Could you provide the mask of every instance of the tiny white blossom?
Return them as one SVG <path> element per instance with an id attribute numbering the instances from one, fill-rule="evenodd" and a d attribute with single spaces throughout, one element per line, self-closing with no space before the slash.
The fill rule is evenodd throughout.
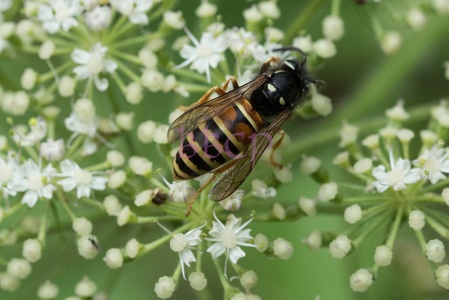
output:
<path id="1" fill-rule="evenodd" d="M 441 195 L 445 203 L 445 204 L 449 206 L 449 187 L 448 189 L 447 187 L 443 189 Z"/>
<path id="2" fill-rule="evenodd" d="M 325 37 L 331 40 L 338 40 L 343 36 L 344 32 L 344 24 L 342 18 L 336 15 L 328 15 L 323 19 L 322 24 L 322 29 L 324 37 Z"/>
<path id="3" fill-rule="evenodd" d="M 346 208 L 344 214 L 344 220 L 350 224 L 354 224 L 361 220 L 363 213 L 362 209 L 361 208 L 357 203 Z"/>
<path id="4" fill-rule="evenodd" d="M 108 266 L 109 268 L 114 269 L 119 268 L 123 265 L 124 259 L 124 258 L 120 249 L 116 248 L 110 248 L 112 249 L 108 249 L 104 258 L 103 259 Z"/>
<path id="5" fill-rule="evenodd" d="M 182 274 L 184 279 L 186 279 L 185 274 L 185 269 L 184 265 L 190 267 L 190 263 L 197 261 L 191 249 L 197 246 L 201 243 L 201 238 L 202 228 L 207 224 L 205 224 L 197 228 L 191 230 L 185 233 L 176 233 L 172 235 L 172 239 L 170 241 L 170 247 L 173 251 L 178 253 L 181 264 Z"/>
<path id="6" fill-rule="evenodd" d="M 107 178 L 102 176 L 96 175 L 86 170 L 80 168 L 78 164 L 73 161 L 66 159 L 60 163 L 61 172 L 57 175 L 65 178 L 57 182 L 63 189 L 65 191 L 70 191 L 76 188 L 76 194 L 78 199 L 85 197 L 90 197 L 91 193 L 91 190 L 104 190 L 106 186 Z"/>
<path id="7" fill-rule="evenodd" d="M 199 272 L 193 272 L 189 275 L 188 279 L 192 288 L 198 291 L 202 291 L 207 285 L 207 279 L 204 274 L 205 273 Z"/>
<path id="8" fill-rule="evenodd" d="M 356 142 L 359 130 L 357 126 L 350 124 L 345 121 L 343 121 L 343 125 L 339 133 L 340 137 L 340 140 L 339 147 L 345 147 L 351 145 Z"/>
<path id="9" fill-rule="evenodd" d="M 236 218 L 233 214 L 229 215 L 226 224 L 223 224 L 217 217 L 214 212 L 215 221 L 213 221 L 213 227 L 209 233 L 211 237 L 206 239 L 213 242 L 215 242 L 207 250 L 212 256 L 214 260 L 226 252 L 226 262 L 229 258 L 234 265 L 241 258 L 245 256 L 245 252 L 241 248 L 241 246 L 252 247 L 258 247 L 255 245 L 248 242 L 252 240 L 250 233 L 251 229 L 244 229 L 252 220 L 251 218 L 241 226 L 242 220 L 241 218 Z"/>
<path id="10" fill-rule="evenodd" d="M 157 296 L 162 299 L 167 299 L 171 297 L 176 287 L 176 284 L 173 278 L 166 276 L 162 276 L 164 277 L 159 278 L 158 282 L 155 285 L 154 290 Z"/>
<path id="11" fill-rule="evenodd" d="M 79 26 L 76 17 L 81 14 L 82 8 L 78 0 L 49 0 L 47 4 L 40 4 L 38 14 L 38 19 L 43 22 L 43 29 L 51 34 L 55 33 L 61 29 L 61 28 L 65 31 L 69 31 L 73 27 Z"/>
<path id="12" fill-rule="evenodd" d="M 316 230 L 314 230 L 305 238 L 301 241 L 312 251 L 320 249 L 322 245 L 322 236 L 320 232 Z"/>
<path id="13" fill-rule="evenodd" d="M 130 22 L 134 24 L 146 25 L 149 23 L 149 19 L 147 15 L 148 10 L 150 10 L 153 5 L 153 0 L 131 0 L 127 1 L 119 0 L 110 0 L 111 6 L 122 14 L 128 17 Z"/>
<path id="14" fill-rule="evenodd" d="M 235 192 L 228 197 L 218 203 L 226 210 L 233 211 L 239 210 L 239 207 L 240 209 L 242 203 L 242 199 L 246 191 L 242 190 L 236 190 Z"/>
<path id="15" fill-rule="evenodd" d="M 39 288 L 37 294 L 40 299 L 56 299 L 56 298 L 59 293 L 59 288 L 53 283 L 48 280 L 47 279 Z"/>
<path id="16" fill-rule="evenodd" d="M 97 6 L 90 11 L 85 13 L 85 20 L 86 24 L 92 31 L 97 32 L 108 28 L 111 22 L 112 18 L 112 11 L 110 7 L 108 6 Z"/>
<path id="17" fill-rule="evenodd" d="M 337 237 L 329 244 L 329 249 L 330 253 L 333 257 L 341 259 L 347 255 L 351 249 L 352 248 L 351 241 L 346 235 L 341 235 Z"/>
<path id="18" fill-rule="evenodd" d="M 130 239 L 126 244 L 125 249 L 125 255 L 132 259 L 136 258 L 142 246 L 141 245 L 136 239 Z"/>
<path id="19" fill-rule="evenodd" d="M 90 234 L 92 231 L 93 223 L 92 225 L 91 221 L 84 217 L 80 217 L 73 220 L 72 224 L 72 228 L 79 236 L 86 235 Z"/>
<path id="20" fill-rule="evenodd" d="M 108 48 L 103 46 L 99 41 L 94 46 L 91 51 L 88 51 L 80 49 L 76 49 L 72 52 L 71 57 L 74 62 L 80 65 L 74 68 L 73 72 L 77 75 L 78 78 L 82 80 L 86 79 L 93 80 L 97 89 L 100 91 L 104 91 L 108 88 L 109 84 L 108 80 L 105 78 L 100 78 L 100 74 L 105 73 L 113 73 L 117 68 L 117 63 L 111 60 L 105 59 L 105 56 Z"/>
<path id="21" fill-rule="evenodd" d="M 265 199 L 274 197 L 276 196 L 276 192 L 275 188 L 266 186 L 266 183 L 261 180 L 256 179 L 252 181 L 252 194 L 257 197 Z"/>
<path id="22" fill-rule="evenodd" d="M 41 259 L 42 253 L 42 247 L 40 242 L 36 239 L 28 239 L 24 241 L 22 251 L 22 256 L 28 261 L 32 263 L 36 262 Z"/>
<path id="23" fill-rule="evenodd" d="M 324 59 L 328 59 L 336 55 L 337 49 L 336 51 L 336 47 L 332 41 L 327 39 L 320 39 L 316 41 L 315 41 L 313 45 L 313 49 L 314 51 L 319 57 Z"/>
<path id="24" fill-rule="evenodd" d="M 445 257 L 445 249 L 444 245 L 442 241 L 437 239 L 433 239 L 435 240 L 430 240 L 426 245 L 426 257 L 430 260 L 436 263 L 440 263 Z"/>
<path id="25" fill-rule="evenodd" d="M 45 142 L 43 142 L 39 144 L 39 154 L 44 158 L 49 161 L 57 161 L 63 158 L 63 157 L 65 153 L 65 147 L 64 140 L 62 139 L 55 140 L 51 139 L 49 139 Z"/>
<path id="26" fill-rule="evenodd" d="M 423 29 L 426 24 L 427 20 L 427 18 L 423 11 L 421 9 L 414 7 L 416 8 L 412 8 L 407 12 L 406 16 L 406 20 L 408 24 L 411 28 L 415 30 L 419 30 Z"/>
<path id="27" fill-rule="evenodd" d="M 91 259 L 95 258 L 99 251 L 100 250 L 98 246 L 98 239 L 94 235 L 88 234 L 86 235 L 80 236 L 77 241 L 77 249 L 79 254 L 86 259 Z"/>
<path id="28" fill-rule="evenodd" d="M 435 272 L 436 278 L 439 285 L 447 290 L 449 290 L 449 265 L 445 264 L 446 265 L 439 266 Z"/>
<path id="29" fill-rule="evenodd" d="M 254 270 L 249 270 L 245 272 L 240 276 L 240 282 L 242 286 L 243 287 L 247 290 L 251 290 L 250 289 L 255 287 L 258 281 L 258 277 Z"/>
<path id="30" fill-rule="evenodd" d="M 24 279 L 28 277 L 31 272 L 32 268 L 30 263 L 26 260 L 21 258 L 13 258 L 8 262 L 7 267 L 7 272 L 11 275 L 15 277 L 20 279 Z"/>
<path id="31" fill-rule="evenodd" d="M 385 113 L 388 118 L 397 121 L 404 121 L 408 119 L 409 117 L 409 115 L 404 108 L 404 100 L 402 99 L 400 100 L 399 100 L 395 106 L 389 109 L 387 109 Z"/>
<path id="32" fill-rule="evenodd" d="M 30 130 L 27 134 L 23 134 L 18 130 L 14 130 L 13 139 L 23 147 L 29 147 L 33 146 L 44 138 L 47 133 L 47 123 L 43 117 L 34 118 L 30 119 L 29 124 Z"/>
<path id="33" fill-rule="evenodd" d="M 317 197 L 319 200 L 320 201 L 324 201 L 324 202 L 333 200 L 338 194 L 338 185 L 334 182 L 327 182 L 329 183 L 322 184 L 319 189 Z"/>
<path id="34" fill-rule="evenodd" d="M 396 191 L 402 190 L 406 188 L 408 184 L 412 184 L 422 179 L 423 175 L 422 170 L 418 168 L 411 168 L 411 162 L 408 160 L 400 158 L 394 162 L 392 151 L 390 148 L 390 164 L 391 170 L 389 171 L 386 170 L 385 166 L 381 165 L 377 166 L 372 170 L 372 174 L 377 180 L 373 182 L 373 186 L 376 188 L 379 193 L 381 193 L 391 187 Z"/>
<path id="35" fill-rule="evenodd" d="M 434 184 L 441 180 L 445 179 L 447 177 L 442 173 L 449 173 L 449 154 L 446 149 L 435 146 L 430 149 L 425 150 L 423 154 L 418 157 L 418 159 L 413 161 L 413 164 L 423 169 L 430 182 Z"/>
<path id="36" fill-rule="evenodd" d="M 50 182 L 56 171 L 50 164 L 43 168 L 31 160 L 27 160 L 14 175 L 7 187 L 10 190 L 18 192 L 25 192 L 21 202 L 28 205 L 29 207 L 33 207 L 37 202 L 39 198 L 51 199 L 53 196 L 53 192 L 56 188 Z"/>
<path id="37" fill-rule="evenodd" d="M 290 258 L 293 253 L 293 245 L 288 241 L 282 238 L 277 238 L 277 239 L 273 241 L 273 251 L 276 256 L 280 258 L 285 260 L 289 258 Z"/>
<path id="38" fill-rule="evenodd" d="M 362 292 L 366 291 L 373 282 L 373 277 L 372 273 L 365 269 L 359 269 L 358 271 L 352 274 L 349 280 L 350 282 L 350 286 L 352 290 L 358 292 Z"/>
<path id="39" fill-rule="evenodd" d="M 381 48 L 384 53 L 389 54 L 393 54 L 398 51 L 401 46 L 402 42 L 402 37 L 399 32 L 391 31 L 386 33 L 385 33 L 381 40 Z"/>
<path id="40" fill-rule="evenodd" d="M 380 266 L 384 267 L 390 265 L 392 260 L 393 254 L 392 250 L 388 247 L 384 245 L 380 245 L 382 246 L 378 246 L 375 251 L 374 261 Z"/>
<path id="41" fill-rule="evenodd" d="M 421 230 L 425 225 L 425 217 L 424 213 L 419 210 L 414 210 L 410 212 L 408 222 L 410 227 L 415 230 Z"/>
<path id="42" fill-rule="evenodd" d="M 79 296 L 84 298 L 88 298 L 93 296 L 97 290 L 97 287 L 93 281 L 92 281 L 87 277 L 83 277 L 83 279 L 79 282 L 77 284 L 75 288 L 75 293 Z"/>
<path id="43" fill-rule="evenodd" d="M 194 46 L 185 44 L 180 52 L 182 58 L 186 59 L 184 62 L 177 66 L 177 68 L 181 68 L 191 64 L 191 69 L 198 71 L 198 73 L 202 74 L 206 73 L 207 79 L 210 83 L 211 77 L 210 72 L 210 68 L 216 68 L 221 61 L 224 60 L 224 52 L 227 48 L 226 40 L 223 34 L 215 37 L 209 32 L 203 32 L 203 33 L 199 42 L 190 31 L 186 30 L 186 34 L 194 45 Z"/>
<path id="44" fill-rule="evenodd" d="M 169 188 L 169 195 L 171 199 L 175 202 L 185 202 L 191 198 L 195 192 L 194 188 L 190 185 L 189 181 L 178 181 L 180 182 L 175 181 L 171 183 L 170 183 L 164 179 L 166 178 L 163 179 L 165 183 Z"/>
<path id="45" fill-rule="evenodd" d="M 68 118 L 64 119 L 64 123 L 67 129 L 77 134 L 85 134 L 92 138 L 94 137 L 99 126 L 99 120 L 96 114 L 94 105 L 90 99 L 83 98 L 76 101 L 73 108 L 72 112 Z"/>

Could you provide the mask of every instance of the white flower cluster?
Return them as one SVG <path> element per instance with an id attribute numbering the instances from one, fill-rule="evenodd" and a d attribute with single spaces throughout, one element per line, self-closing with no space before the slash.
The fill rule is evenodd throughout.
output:
<path id="1" fill-rule="evenodd" d="M 374 255 L 374 266 L 370 269 L 359 269 L 349 278 L 350 286 L 354 291 L 363 292 L 367 290 L 377 276 L 379 268 L 390 266 L 393 256 L 393 245 L 401 226 L 407 224 L 413 229 L 428 260 L 433 263 L 441 264 L 446 256 L 445 247 L 441 239 L 426 240 L 422 231 L 425 226 L 429 227 L 444 239 L 448 230 L 446 223 L 438 213 L 445 206 L 449 205 L 449 188 L 444 188 L 449 182 L 449 148 L 444 146 L 443 141 L 447 139 L 449 108 L 445 100 L 430 110 L 431 118 L 431 128 L 420 131 L 421 147 L 414 159 L 410 159 L 413 149 L 410 145 L 415 135 L 414 131 L 400 126 L 411 116 L 404 108 L 404 103 L 401 99 L 396 105 L 385 112 L 389 124 L 376 133 L 369 135 L 360 142 L 365 149 L 359 146 L 358 136 L 360 131 L 358 127 L 345 122 L 340 132 L 340 144 L 345 150 L 335 157 L 334 164 L 339 165 L 361 181 L 362 185 L 338 185 L 329 181 L 328 175 L 319 160 L 313 157 L 304 157 L 301 170 L 322 184 L 316 200 L 300 197 L 299 206 L 302 212 L 309 216 L 317 214 L 321 208 L 331 205 L 340 205 L 346 222 L 353 226 L 348 234 L 323 235 L 318 231 L 313 232 L 303 241 L 311 249 L 317 249 L 324 245 L 329 245 L 330 254 L 334 257 L 341 259 L 354 252 L 370 233 L 386 222 L 389 222 L 390 231 L 382 244 L 376 248 Z M 449 286 L 443 278 L 447 272 L 447 265 L 441 265 L 436 271 L 437 282 L 447 290 Z M 362 195 L 347 197 L 339 196 L 339 190 L 348 189 L 355 191 L 364 191 Z M 368 150 L 368 156 L 364 150 Z"/>

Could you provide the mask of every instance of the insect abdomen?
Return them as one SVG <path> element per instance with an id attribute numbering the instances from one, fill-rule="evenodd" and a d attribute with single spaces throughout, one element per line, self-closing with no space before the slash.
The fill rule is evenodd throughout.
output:
<path id="1" fill-rule="evenodd" d="M 233 159 L 249 145 L 253 141 L 255 134 L 259 132 L 265 125 L 258 113 L 253 108 L 251 104 L 245 99 L 242 99 L 233 105 L 193 130 L 187 134 L 174 158 L 173 171 L 173 176 L 176 180 L 180 180 L 194 178 L 209 172 L 214 169 Z"/>

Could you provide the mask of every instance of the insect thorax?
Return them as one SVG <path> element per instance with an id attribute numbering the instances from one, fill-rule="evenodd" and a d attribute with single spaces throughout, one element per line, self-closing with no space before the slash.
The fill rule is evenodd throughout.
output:
<path id="1" fill-rule="evenodd" d="M 297 105 L 300 99 L 308 90 L 308 82 L 307 77 L 298 76 L 298 75 L 291 71 L 279 70 L 273 73 L 270 78 L 258 89 L 253 92 L 250 98 L 250 101 L 256 111 L 264 117 L 270 117 L 275 116 L 287 109 L 291 109 Z"/>

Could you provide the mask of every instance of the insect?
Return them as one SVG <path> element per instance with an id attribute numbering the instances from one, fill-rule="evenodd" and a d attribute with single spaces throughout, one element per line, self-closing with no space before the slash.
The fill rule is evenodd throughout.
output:
<path id="1" fill-rule="evenodd" d="M 222 87 L 213 87 L 208 91 L 194 104 L 187 108 L 185 112 L 172 123 L 168 131 L 168 139 L 170 143 L 181 139 L 181 144 L 174 158 L 173 165 L 173 176 L 175 180 L 186 180 L 208 173 L 214 173 L 212 177 L 201 187 L 190 201 L 186 215 L 189 215 L 196 196 L 220 174 L 224 174 L 209 192 L 209 199 L 216 201 L 220 201 L 231 195 L 246 179 L 284 122 L 308 92 L 310 84 L 318 82 L 310 77 L 306 69 L 306 54 L 301 50 L 294 47 L 284 47 L 274 51 L 295 51 L 301 54 L 302 58 L 301 63 L 294 59 L 281 60 L 275 57 L 271 57 L 261 66 L 257 76 L 251 81 L 239 87 L 235 78 L 229 78 Z M 214 91 L 219 97 L 209 99 Z M 232 91 L 226 92 L 230 83 L 233 87 Z"/>

